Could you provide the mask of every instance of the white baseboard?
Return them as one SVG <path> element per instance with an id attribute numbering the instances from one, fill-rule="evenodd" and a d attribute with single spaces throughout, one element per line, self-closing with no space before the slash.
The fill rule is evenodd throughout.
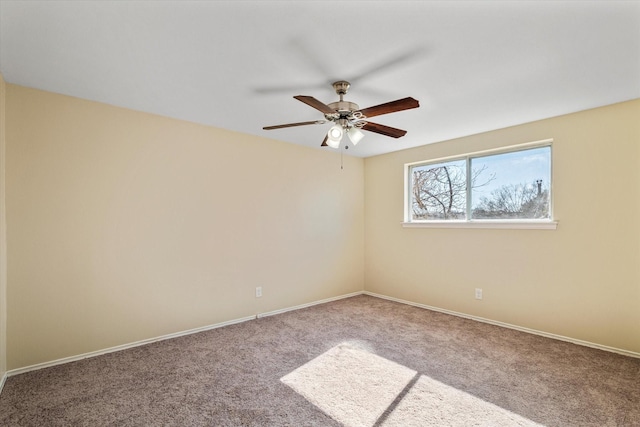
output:
<path id="1" fill-rule="evenodd" d="M 363 294 L 400 303 L 421 308 L 456 316 L 476 321 L 490 324 L 532 334 L 562 341 L 615 353 L 636 358 L 640 358 L 640 353 L 622 349 L 607 346 L 563 336 L 545 332 L 493 320 L 435 307 L 417 303 L 392 297 L 367 291 L 364 291 Z"/>
<path id="2" fill-rule="evenodd" d="M 0 392 L 7 377 L 76 361 L 136 347 L 156 342 L 179 337 L 235 324 L 264 317 L 321 304 L 362 294 L 362 291 L 352 293 L 291 307 L 251 316 L 246 317 L 188 330 L 134 342 L 101 350 L 86 353 L 32 365 L 21 368 L 11 370 L 5 373 L 0 384 Z"/>
<path id="3" fill-rule="evenodd" d="M 353 293 L 341 295 L 342 296 L 333 297 L 300 305 L 259 314 L 256 316 L 259 318 L 276 315 L 287 312 L 305 308 L 338 300 L 347 298 L 363 294 L 365 291 L 359 291 Z"/>
<path id="4" fill-rule="evenodd" d="M 218 328 L 244 322 L 250 320 L 254 320 L 257 316 L 249 316 L 215 324 L 152 338 L 138 341 L 105 349 L 59 359 L 32 365 L 25 367 L 11 370 L 6 373 L 7 377 L 41 369 L 85 359 L 132 348 L 156 342 L 179 337 Z"/>
<path id="5" fill-rule="evenodd" d="M 20 368 L 7 371 L 0 380 L 0 394 L 8 377 L 75 361 L 132 348 L 156 342 L 205 331 L 256 319 L 301 309 L 363 294 L 408 305 L 443 313 L 524 332 L 594 348 L 640 359 L 640 353 L 611 347 L 522 327 L 449 310 L 417 303 L 367 291 L 359 291 L 295 306 L 263 313 L 253 316 L 249 316 L 224 322 L 134 342 L 101 350 L 95 351 Z"/>

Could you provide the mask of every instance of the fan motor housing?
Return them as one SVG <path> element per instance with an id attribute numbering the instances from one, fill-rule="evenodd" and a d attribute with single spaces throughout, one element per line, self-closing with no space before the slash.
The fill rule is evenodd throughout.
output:
<path id="1" fill-rule="evenodd" d="M 341 118 L 345 118 L 350 116 L 354 111 L 358 111 L 360 109 L 358 105 L 352 102 L 346 101 L 340 101 L 326 104 L 332 109 L 339 113 Z M 330 120 L 330 115 L 324 115 Z"/>

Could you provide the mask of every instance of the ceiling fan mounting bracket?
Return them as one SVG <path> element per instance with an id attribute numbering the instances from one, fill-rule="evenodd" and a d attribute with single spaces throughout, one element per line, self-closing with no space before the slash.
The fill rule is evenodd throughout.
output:
<path id="1" fill-rule="evenodd" d="M 346 81 L 342 80 L 338 81 L 337 81 L 332 84 L 335 91 L 341 98 L 342 101 L 342 95 L 346 95 L 350 87 L 350 83 Z"/>

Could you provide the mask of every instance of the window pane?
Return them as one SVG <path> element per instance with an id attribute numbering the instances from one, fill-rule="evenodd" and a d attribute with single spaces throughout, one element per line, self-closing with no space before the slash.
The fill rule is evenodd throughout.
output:
<path id="1" fill-rule="evenodd" d="M 471 197 L 472 201 L 472 219 L 550 219 L 550 181 L 551 177 L 550 158 L 550 147 L 543 147 L 495 155 L 473 158 L 471 162 L 472 176 L 476 176 L 477 182 L 472 185 Z"/>
<path id="2" fill-rule="evenodd" d="M 416 166 L 411 169 L 412 186 L 411 191 L 411 210 L 412 220 L 464 220 L 466 216 L 466 160 L 458 160 L 444 163 Z"/>

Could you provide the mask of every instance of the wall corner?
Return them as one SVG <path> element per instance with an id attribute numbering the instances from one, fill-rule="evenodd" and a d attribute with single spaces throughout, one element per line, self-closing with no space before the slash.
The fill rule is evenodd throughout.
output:
<path id="1" fill-rule="evenodd" d="M 5 197 L 5 177 L 6 155 L 6 85 L 1 73 L 0 76 L 0 380 L 0 393 L 6 376 L 7 347 L 6 349 L 7 338 L 6 328 L 7 322 L 7 306 L 6 302 L 7 292 L 7 262 L 6 239 L 6 220 Z"/>

